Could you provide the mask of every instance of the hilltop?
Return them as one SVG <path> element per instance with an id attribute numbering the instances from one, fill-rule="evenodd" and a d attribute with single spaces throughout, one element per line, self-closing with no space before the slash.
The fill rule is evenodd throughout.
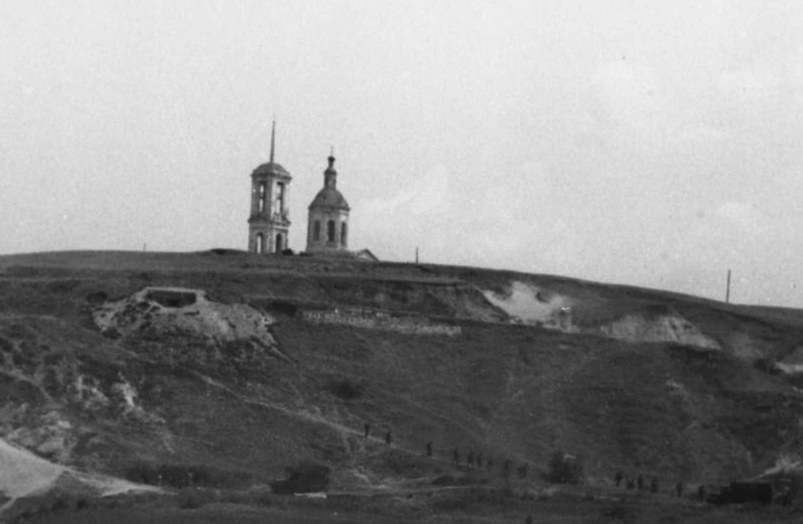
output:
<path id="1" fill-rule="evenodd" d="M 615 471 L 659 477 L 663 483 L 712 484 L 753 477 L 801 449 L 803 396 L 797 387 L 803 363 L 803 311 L 734 305 L 676 293 L 517 272 L 423 264 L 373 263 L 340 257 L 260 256 L 225 249 L 196 253 L 58 252 L 0 257 L 0 333 L 2 406 L 0 410 L 0 455 L 26 450 L 62 469 L 129 481 L 125 489 L 161 483 L 165 490 L 190 484 L 229 489 L 252 489 L 283 477 L 287 468 L 307 461 L 331 467 L 331 492 L 383 493 L 422 489 L 440 477 L 468 477 L 478 484 L 540 490 L 549 459 L 558 450 L 581 458 L 589 486 L 610 487 Z M 0 480 L 6 499 L 23 499 L 45 493 L 54 483 L 36 484 L 27 492 L 11 489 L 14 480 Z M 530 467 L 528 476 L 502 479 L 503 462 Z M 493 460 L 491 468 L 465 468 L 467 452 Z M 453 448 L 460 450 L 461 467 L 451 465 Z M 433 443 L 434 457 L 423 457 L 426 442 Z M 363 437 L 365 423 L 372 425 L 370 438 Z"/>

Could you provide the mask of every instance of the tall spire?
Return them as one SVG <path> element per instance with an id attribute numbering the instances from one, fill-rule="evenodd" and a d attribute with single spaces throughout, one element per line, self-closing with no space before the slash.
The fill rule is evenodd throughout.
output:
<path id="1" fill-rule="evenodd" d="M 274 164 L 275 139 L 275 133 L 276 125 L 275 116 L 272 123 L 271 141 L 270 154 L 270 158 L 269 162 Z"/>

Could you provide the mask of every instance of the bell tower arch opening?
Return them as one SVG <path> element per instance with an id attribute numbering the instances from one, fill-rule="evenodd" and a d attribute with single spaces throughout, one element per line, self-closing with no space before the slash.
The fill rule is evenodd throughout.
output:
<path id="1" fill-rule="evenodd" d="M 258 213 L 264 213 L 265 209 L 266 197 L 266 182 L 260 182 L 258 192 Z"/>
<path id="2" fill-rule="evenodd" d="M 327 242 L 330 243 L 334 243 L 335 241 L 335 224 L 334 220 L 329 220 L 327 224 Z"/>

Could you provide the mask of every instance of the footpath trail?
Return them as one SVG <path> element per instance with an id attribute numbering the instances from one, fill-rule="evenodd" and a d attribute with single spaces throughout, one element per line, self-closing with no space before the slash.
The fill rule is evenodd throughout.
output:
<path id="1" fill-rule="evenodd" d="M 360 431 L 342 424 L 328 420 L 320 415 L 317 415 L 312 413 L 295 411 L 279 404 L 247 397 L 235 391 L 231 388 L 205 375 L 196 372 L 194 374 L 207 384 L 223 391 L 243 402 L 247 404 L 259 406 L 280 411 L 293 417 L 299 418 L 312 423 L 324 425 L 340 433 L 344 433 L 356 435 L 362 435 Z"/>
<path id="2" fill-rule="evenodd" d="M 300 419 L 313 424 L 323 425 L 338 433 L 345 440 L 348 436 L 357 437 L 359 441 L 365 440 L 364 431 L 353 427 L 329 420 L 319 413 L 314 413 L 303 411 L 297 411 L 276 403 L 258 399 L 250 398 L 217 381 L 210 377 L 194 371 L 195 375 L 208 385 L 219 389 L 243 402 L 248 404 L 279 411 L 289 416 Z M 451 459 L 438 456 L 434 454 L 427 459 L 448 465 L 462 471 L 479 471 L 473 468 L 459 464 L 455 465 Z M 389 449 L 413 456 L 423 457 L 423 450 L 415 451 L 402 446 L 394 442 Z M 370 436 L 366 440 L 378 444 L 385 445 L 384 437 Z"/>

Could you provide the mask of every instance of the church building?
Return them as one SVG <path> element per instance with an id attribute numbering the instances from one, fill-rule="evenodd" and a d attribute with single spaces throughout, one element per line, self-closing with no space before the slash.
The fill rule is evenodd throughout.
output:
<path id="1" fill-rule="evenodd" d="M 318 193 L 308 208 L 308 226 L 306 251 L 310 253 L 321 252 L 346 251 L 348 247 L 348 221 L 350 208 L 345 198 L 336 187 L 337 179 L 337 172 L 334 167 L 335 159 L 332 152 L 328 158 L 328 166 L 324 173 L 324 186 Z"/>
<path id="2" fill-rule="evenodd" d="M 288 248 L 288 241 L 290 222 L 288 204 L 288 190 L 292 177 L 286 169 L 275 161 L 276 124 L 274 120 L 271 133 L 270 158 L 268 162 L 257 167 L 251 174 L 251 211 L 248 221 L 249 229 L 248 252 L 261 254 L 281 253 Z M 337 172 L 334 166 L 334 152 L 332 148 L 324 174 L 323 186 L 308 207 L 308 226 L 306 246 L 306 254 L 347 254 L 362 259 L 377 260 L 367 249 L 352 253 L 348 251 L 350 205 L 337 187 Z"/>

